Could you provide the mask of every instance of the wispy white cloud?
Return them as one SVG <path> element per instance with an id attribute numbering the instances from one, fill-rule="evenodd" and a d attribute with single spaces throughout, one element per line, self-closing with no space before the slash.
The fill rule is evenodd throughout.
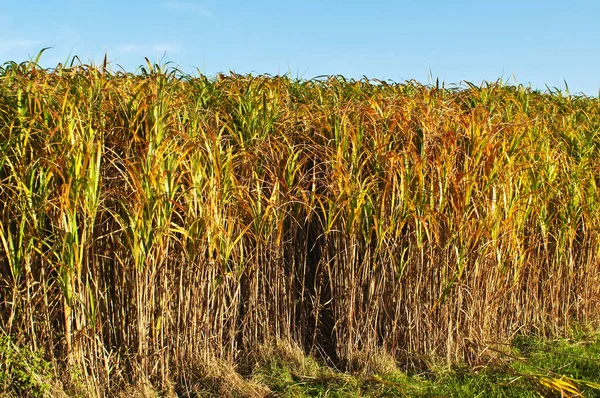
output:
<path id="1" fill-rule="evenodd" d="M 0 52 L 6 52 L 16 50 L 25 50 L 30 49 L 39 45 L 40 43 L 39 41 L 23 39 L 5 39 L 0 42 Z"/>
<path id="2" fill-rule="evenodd" d="M 172 43 L 154 43 L 151 47 L 155 52 L 164 53 L 175 53 L 179 52 L 180 47 L 176 44 Z"/>
<path id="3" fill-rule="evenodd" d="M 177 53 L 181 51 L 181 47 L 178 43 L 162 42 L 156 42 L 154 43 L 123 43 L 117 46 L 117 51 L 121 53 L 133 55 L 138 55 L 149 56 L 153 54 L 161 54 L 166 53 L 173 54 Z"/>
<path id="4" fill-rule="evenodd" d="M 126 43 L 118 46 L 117 51 L 124 53 L 139 53 L 141 50 L 139 46 L 140 45 L 128 44 L 130 43 Z"/>
<path id="5" fill-rule="evenodd" d="M 173 0 L 169 0 L 161 3 L 162 6 L 170 9 L 190 12 L 210 18 L 214 17 L 214 14 L 209 10 L 196 3 L 187 1 Z"/>

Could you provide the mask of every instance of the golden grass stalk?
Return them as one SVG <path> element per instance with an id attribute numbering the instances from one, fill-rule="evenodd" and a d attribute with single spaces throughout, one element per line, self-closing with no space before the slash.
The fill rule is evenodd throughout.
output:
<path id="1" fill-rule="evenodd" d="M 161 385 L 196 378 L 195 365 L 215 359 L 250 367 L 255 349 L 283 341 L 351 369 L 371 353 L 386 352 L 403 366 L 419 366 L 418 355 L 437 355 L 451 361 L 477 362 L 481 353 L 467 341 L 507 340 L 518 333 L 560 334 L 573 323 L 598 321 L 599 269 L 598 132 L 600 128 L 599 100 L 494 83 L 462 89 L 443 89 L 407 82 L 400 84 L 334 77 L 303 82 L 283 77 L 221 75 L 214 79 L 191 76 L 150 64 L 133 75 L 85 65 L 44 70 L 31 63 L 8 63 L 0 71 L 0 277 L 0 328 L 46 351 L 57 367 L 77 368 L 103 392 L 132 377 Z"/>

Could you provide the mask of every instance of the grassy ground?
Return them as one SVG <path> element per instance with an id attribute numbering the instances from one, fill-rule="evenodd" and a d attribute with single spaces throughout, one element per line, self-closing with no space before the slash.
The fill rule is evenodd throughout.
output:
<path id="1" fill-rule="evenodd" d="M 489 365 L 476 368 L 439 366 L 434 360 L 420 359 L 426 370 L 406 373 L 399 370 L 392 360 L 383 357 L 367 359 L 369 369 L 361 373 L 348 374 L 337 370 L 302 354 L 300 350 L 287 347 L 276 347 L 262 352 L 262 361 L 243 376 L 225 365 L 204 368 L 198 376 L 195 383 L 183 385 L 173 384 L 169 390 L 158 391 L 149 385 L 126 386 L 114 396 L 143 398 L 168 397 L 361 397 L 595 397 L 600 397 L 600 333 L 577 331 L 571 338 L 551 340 L 524 336 L 514 339 L 510 345 L 488 347 Z M 49 365 L 38 354 L 31 352 L 5 338 L 1 340 L 0 395 L 11 397 L 95 397 L 93 386 L 77 385 L 75 376 L 73 385 L 67 386 L 53 381 Z"/>
<path id="2" fill-rule="evenodd" d="M 304 363 L 275 359 L 254 371 L 254 379 L 268 386 L 277 397 L 475 397 L 534 397 L 571 396 L 600 397 L 600 340 L 598 334 L 578 333 L 571 339 L 549 340 L 531 337 L 521 337 L 513 341 L 512 345 L 501 348 L 489 348 L 495 358 L 488 366 L 475 369 L 438 367 L 431 363 L 427 372 L 409 374 L 393 371 L 379 375 L 347 375 L 318 365 L 309 359 Z"/>

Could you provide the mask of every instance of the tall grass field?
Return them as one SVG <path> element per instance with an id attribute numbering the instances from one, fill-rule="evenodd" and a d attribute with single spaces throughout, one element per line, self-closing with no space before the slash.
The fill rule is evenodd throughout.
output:
<path id="1" fill-rule="evenodd" d="M 600 99 L 554 90 L 543 93 L 521 85 L 494 83 L 457 87 L 327 77 L 305 81 L 284 76 L 219 75 L 213 78 L 187 75 L 172 67 L 149 64 L 130 74 L 106 66 L 70 65 L 45 70 L 32 61 L 19 64 L 10 61 L 0 68 L 0 338 L 16 350 L 34 353 L 64 389 L 99 396 L 115 394 L 131 384 L 182 394 L 209 377 L 226 384 L 247 383 L 243 377 L 272 352 L 299 353 L 345 372 L 379 373 L 389 364 L 418 373 L 432 362 L 481 366 L 498 357 L 498 347 L 521 336 L 565 337 L 574 326 L 599 326 L 600 310 Z M 24 376 L 10 388 L 14 395 L 37 382 Z M 267 388 L 256 383 L 245 391 L 250 396 L 268 396 Z"/>

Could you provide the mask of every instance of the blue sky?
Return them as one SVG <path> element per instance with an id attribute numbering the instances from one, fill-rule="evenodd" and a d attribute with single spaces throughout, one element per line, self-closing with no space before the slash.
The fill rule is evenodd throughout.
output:
<path id="1" fill-rule="evenodd" d="M 350 78 L 366 77 L 398 81 L 414 79 L 427 84 L 431 76 L 447 83 L 494 81 L 500 78 L 542 89 L 546 86 L 564 88 L 564 80 L 568 83 L 570 92 L 598 96 L 600 83 L 600 1 L 574 0 L 504 0 L 429 0 L 381 1 L 330 0 L 280 1 L 198 0 L 108 0 L 96 1 L 56 0 L 3 1 L 0 10 L 0 63 L 11 60 L 21 62 L 36 54 L 42 47 L 53 47 L 43 55 L 41 63 L 48 68 L 65 61 L 69 55 L 77 55 L 85 62 L 102 63 L 105 51 L 115 70 L 119 65 L 132 72 L 148 57 L 151 61 L 170 60 L 188 73 L 198 71 L 212 76 L 219 72 L 289 74 L 307 79 L 320 75 L 340 74 Z"/>

